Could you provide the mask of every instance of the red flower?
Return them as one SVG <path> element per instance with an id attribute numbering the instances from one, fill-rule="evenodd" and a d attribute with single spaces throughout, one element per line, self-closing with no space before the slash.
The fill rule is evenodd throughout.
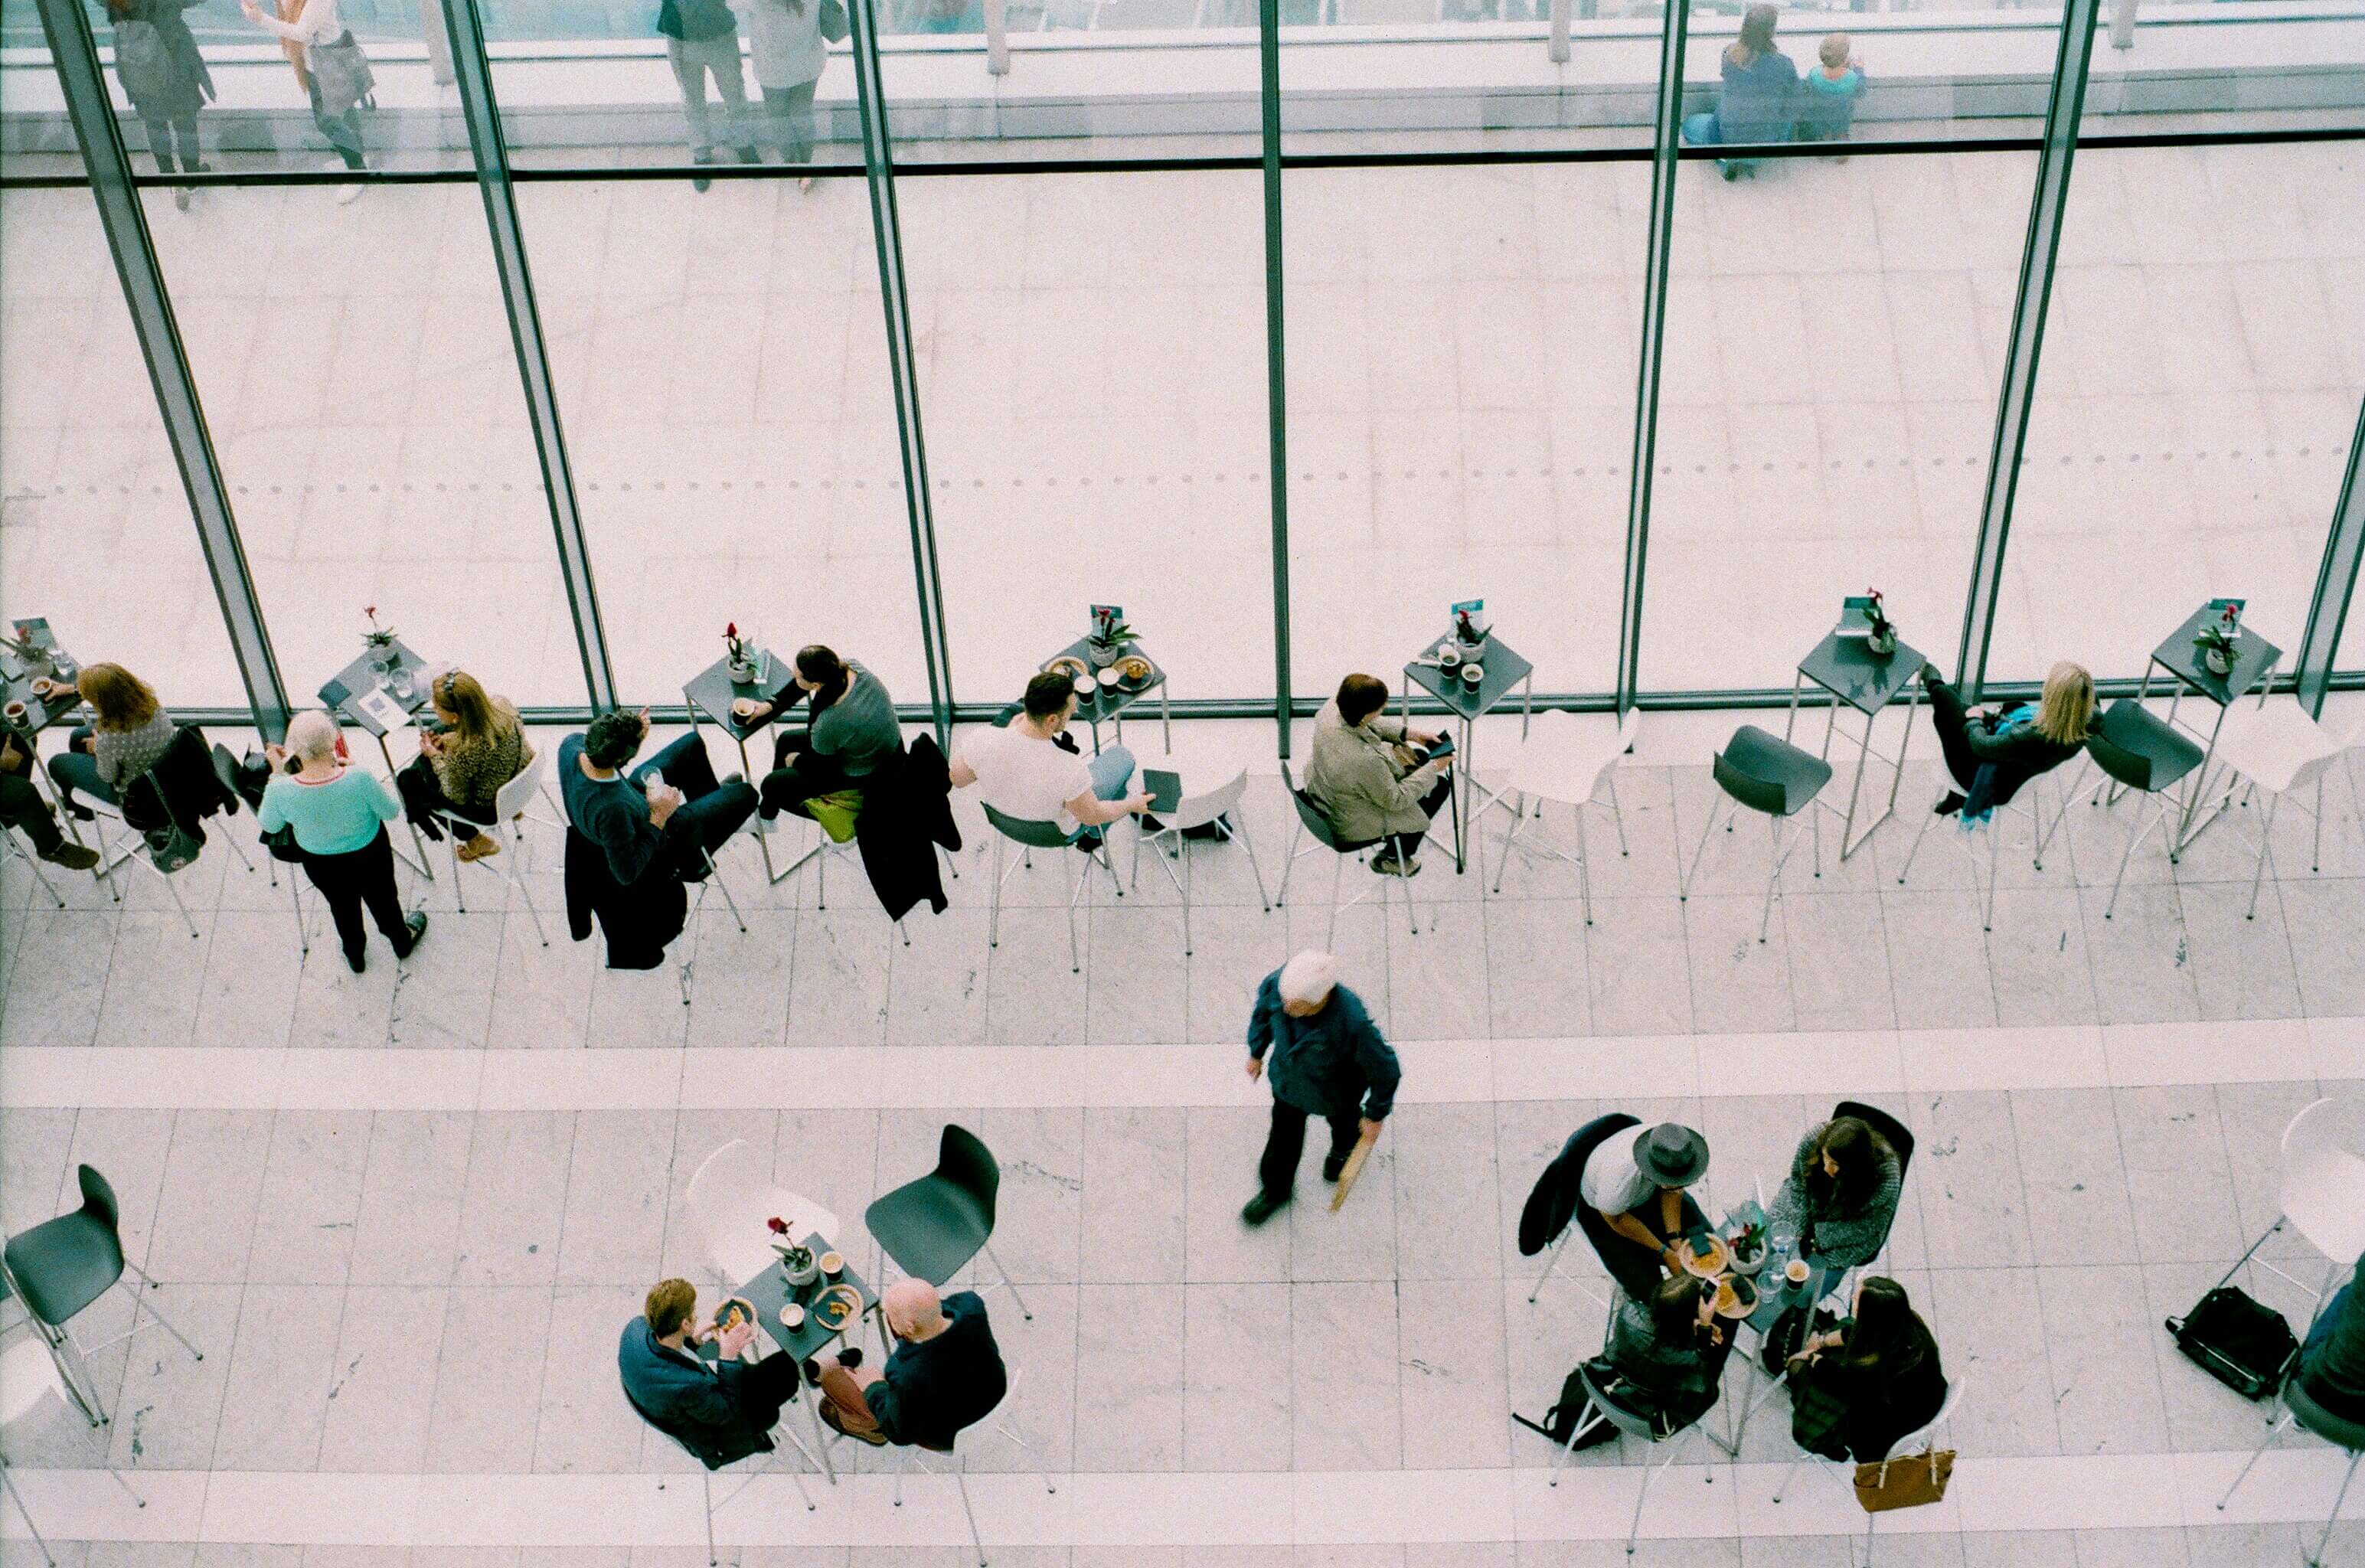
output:
<path id="1" fill-rule="evenodd" d="M 727 638 L 735 639 L 738 635 L 734 621 L 727 623 L 725 634 Z"/>
<path id="2" fill-rule="evenodd" d="M 776 1215 L 768 1220 L 768 1226 L 772 1233 L 779 1235 L 787 1235 L 789 1230 L 787 1224 L 780 1218 Z"/>

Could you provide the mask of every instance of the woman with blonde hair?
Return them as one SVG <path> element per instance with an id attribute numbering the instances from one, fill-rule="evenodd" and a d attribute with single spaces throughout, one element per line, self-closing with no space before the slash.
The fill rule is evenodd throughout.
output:
<path id="1" fill-rule="evenodd" d="M 77 692 L 95 716 L 91 724 L 72 731 L 66 751 L 47 765 L 63 808 L 82 820 L 92 820 L 93 812 L 73 801 L 77 791 L 117 805 L 127 784 L 163 759 L 176 734 L 176 725 L 147 683 L 118 664 L 100 663 L 84 666 L 76 680 Z"/>
<path id="2" fill-rule="evenodd" d="M 2011 801 L 2025 782 L 2071 758 L 2081 749 L 2095 711 L 2094 681 L 2084 666 L 2064 660 L 2051 666 L 2036 704 L 2022 704 L 2001 713 L 1969 710 L 1933 664 L 1924 663 L 1921 674 L 1945 759 L 1957 787 L 1933 807 L 1937 815 L 1962 813 L 1975 821 Z"/>
<path id="3" fill-rule="evenodd" d="M 489 694 L 476 678 L 462 670 L 450 670 L 435 678 L 429 686 L 430 702 L 443 729 L 421 733 L 420 747 L 427 776 L 404 780 L 408 801 L 484 823 L 493 823 L 498 793 L 533 759 L 517 710 L 510 700 Z M 497 842 L 479 832 L 458 847 L 458 858 L 469 862 L 499 852 Z"/>

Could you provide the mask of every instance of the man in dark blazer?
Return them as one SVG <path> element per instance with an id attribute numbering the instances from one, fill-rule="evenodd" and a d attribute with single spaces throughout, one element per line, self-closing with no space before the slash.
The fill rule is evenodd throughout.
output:
<path id="1" fill-rule="evenodd" d="M 618 1353 L 620 1375 L 625 1395 L 647 1421 L 678 1439 L 711 1468 L 775 1447 L 770 1437 L 783 1406 L 795 1394 L 799 1374 L 795 1362 L 784 1353 L 750 1364 L 739 1359 L 756 1331 L 751 1319 L 720 1331 L 701 1324 L 694 1287 L 681 1279 L 667 1279 L 648 1292 L 643 1316 L 629 1321 L 622 1333 Z M 701 1359 L 698 1346 L 712 1342 L 715 1359 Z"/>

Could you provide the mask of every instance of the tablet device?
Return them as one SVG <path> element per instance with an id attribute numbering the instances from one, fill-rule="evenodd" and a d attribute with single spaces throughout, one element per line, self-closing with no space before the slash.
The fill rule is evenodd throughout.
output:
<path id="1" fill-rule="evenodd" d="M 1453 736 L 1450 732 L 1441 735 L 1438 742 L 1422 753 L 1424 762 L 1452 756 L 1455 748 Z"/>
<path id="2" fill-rule="evenodd" d="M 1182 795 L 1179 773 L 1144 768 L 1140 774 L 1141 788 L 1150 795 L 1149 809 L 1152 812 L 1171 813 L 1178 808 Z"/>

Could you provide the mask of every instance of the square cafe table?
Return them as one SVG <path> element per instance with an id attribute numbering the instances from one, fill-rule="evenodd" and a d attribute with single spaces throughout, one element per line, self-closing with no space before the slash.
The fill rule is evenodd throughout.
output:
<path id="1" fill-rule="evenodd" d="M 2192 640 L 2203 623 L 2214 618 L 2210 608 L 2204 604 L 2153 651 L 2135 700 L 2141 702 L 2147 697 L 2155 669 L 2165 670 L 2179 682 L 2167 718 L 2206 743 L 2202 763 L 2192 773 L 2171 848 L 2180 854 L 2226 809 L 2224 797 L 2215 809 L 2196 822 L 2199 805 L 2210 794 L 2208 777 L 2226 710 L 2255 689 L 2262 707 L 2270 689 L 2270 678 L 2283 650 L 2246 625 L 2237 628 L 2231 670 L 2222 678 L 2207 669 Z M 2181 697 L 2188 689 L 2216 706 L 2216 717 L 2206 733 L 2179 718 Z"/>
<path id="2" fill-rule="evenodd" d="M 389 644 L 407 680 L 399 689 L 390 685 L 391 672 L 382 673 L 372 662 L 372 655 L 364 651 L 319 689 L 318 695 L 323 705 L 375 737 L 389 777 L 396 771 L 387 742 L 387 730 L 361 707 L 355 699 L 374 688 L 381 690 L 407 715 L 414 715 L 429 705 L 427 662 L 398 638 Z M 414 854 L 406 856 L 398 848 L 396 853 L 428 880 L 435 879 L 417 827 L 409 823 L 406 812 L 406 823 Z M 342 687 L 348 694 L 342 700 L 331 700 L 330 687 Z"/>
<path id="3" fill-rule="evenodd" d="M 747 741 L 770 726 L 779 715 L 784 698 L 796 690 L 792 664 L 761 648 L 755 650 L 758 679 L 746 683 L 735 683 L 730 678 L 728 657 L 718 660 L 691 678 L 683 689 L 693 733 L 698 728 L 701 713 L 722 729 L 736 745 L 747 782 L 759 788 L 768 770 L 756 770 L 749 758 Z M 770 849 L 770 834 L 758 827 L 757 837 L 768 881 L 776 883 L 789 876 L 821 851 L 825 840 L 785 868 L 775 868 Z M 768 711 L 744 724 L 730 711 L 734 699 L 748 698 L 768 705 Z"/>
<path id="4" fill-rule="evenodd" d="M 69 681 L 64 690 L 45 700 L 33 692 L 32 680 L 41 674 L 56 679 L 61 669 L 78 674 L 79 665 L 58 644 L 45 618 L 28 617 L 16 619 L 9 627 L 14 639 L 33 650 L 39 664 L 17 671 L 13 656 L 0 666 L 0 702 L 23 701 L 27 714 L 22 723 L 12 723 L 0 715 L 0 734 L 14 738 L 28 759 L 27 778 L 40 798 L 56 809 L 55 787 L 39 757 L 36 738 L 50 727 L 72 719 L 82 708 L 81 699 Z M 71 812 L 56 811 L 62 828 L 75 845 L 82 845 L 76 819 Z M 95 878 L 106 876 L 105 866 L 93 871 Z"/>
<path id="5" fill-rule="evenodd" d="M 872 1317 L 879 1329 L 883 1356 L 888 1338 L 876 1293 L 849 1265 L 835 1282 L 820 1276 L 805 1286 L 793 1290 L 788 1285 L 784 1267 L 777 1260 L 733 1292 L 757 1308 L 757 1327 L 780 1351 L 792 1357 L 799 1366 L 832 1345 L 866 1316 Z M 861 1307 L 838 1328 L 826 1327 L 810 1310 L 812 1302 L 835 1282 L 848 1284 L 861 1296 Z M 834 1466 L 829 1460 L 827 1436 L 819 1418 L 819 1390 L 805 1383 L 799 1394 L 814 1430 L 815 1450 L 833 1485 L 835 1482 Z M 779 1309 L 791 1300 L 808 1307 L 806 1320 L 797 1330 L 788 1330 L 779 1319 Z M 834 1249 L 827 1238 L 815 1232 L 801 1242 L 817 1257 Z"/>
<path id="6" fill-rule="evenodd" d="M 1482 666 L 1483 679 L 1474 689 L 1460 677 L 1459 670 L 1447 671 L 1436 663 L 1441 652 L 1457 644 L 1450 630 L 1404 666 L 1399 714 L 1409 724 L 1409 688 L 1416 683 L 1442 702 L 1458 722 L 1453 765 L 1453 846 L 1457 874 L 1465 871 L 1467 831 L 1476 814 L 1503 801 L 1497 793 L 1476 784 L 1474 758 L 1475 721 L 1501 703 L 1516 686 L 1523 690 L 1521 739 L 1525 740 L 1531 717 L 1533 666 L 1498 637 L 1489 634 L 1476 662 Z"/>
<path id="7" fill-rule="evenodd" d="M 1167 690 L 1167 676 L 1162 666 L 1138 644 L 1128 644 L 1121 656 L 1139 656 L 1151 666 L 1151 675 L 1138 686 L 1119 682 L 1110 687 L 1097 684 L 1098 670 L 1092 666 L 1089 638 L 1080 638 L 1042 662 L 1038 669 L 1047 670 L 1060 658 L 1073 657 L 1084 665 L 1095 679 L 1095 689 L 1090 699 L 1079 692 L 1076 717 L 1084 720 L 1091 728 L 1094 756 L 1101 751 L 1100 724 L 1104 721 L 1113 722 L 1115 741 L 1122 743 L 1123 711 L 1155 690 L 1160 700 L 1162 742 L 1167 752 L 1171 750 L 1171 699 Z"/>
<path id="8" fill-rule="evenodd" d="M 1836 631 L 1827 633 L 1797 667 L 1784 733 L 1785 741 L 1792 737 L 1803 684 L 1810 679 L 1833 695 L 1821 755 L 1827 762 L 1841 706 L 1851 708 L 1864 716 L 1864 730 L 1843 826 L 1842 860 L 1847 859 L 1894 811 L 1912 731 L 1912 711 L 1922 694 L 1917 677 L 1925 660 L 1923 654 L 1900 640 L 1891 655 L 1881 658 L 1869 652 L 1865 639 L 1842 637 Z M 1908 702 L 1904 737 L 1895 756 L 1878 753 L 1892 770 L 1891 788 L 1881 813 L 1856 834 L 1854 824 L 1868 760 L 1876 754 L 1869 744 L 1877 713 L 1902 694 Z"/>

